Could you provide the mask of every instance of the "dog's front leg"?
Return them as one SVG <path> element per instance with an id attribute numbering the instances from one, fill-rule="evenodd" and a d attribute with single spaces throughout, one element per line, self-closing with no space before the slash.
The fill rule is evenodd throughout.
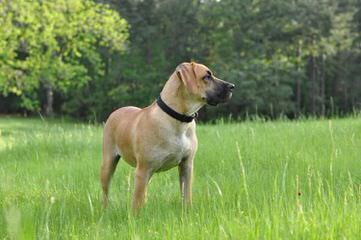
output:
<path id="1" fill-rule="evenodd" d="M 142 206 L 144 199 L 145 193 L 147 190 L 147 186 L 151 176 L 151 171 L 146 168 L 137 166 L 135 173 L 135 188 L 133 196 L 133 212 L 134 214 L 138 214 Z"/>
<path id="2" fill-rule="evenodd" d="M 180 187 L 182 202 L 183 205 L 188 206 L 186 205 L 191 206 L 192 204 L 192 187 L 193 167 L 193 156 L 190 156 L 179 164 L 179 175 Z"/>

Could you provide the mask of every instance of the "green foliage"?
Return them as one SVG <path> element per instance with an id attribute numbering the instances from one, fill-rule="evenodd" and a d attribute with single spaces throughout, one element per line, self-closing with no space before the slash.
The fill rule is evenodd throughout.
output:
<path id="1" fill-rule="evenodd" d="M 2 1 L 0 6 L 4 16 L 0 21 L 0 89 L 3 95 L 11 94 L 3 99 L 13 106 L 15 96 L 22 97 L 21 105 L 29 110 L 46 109 L 49 86 L 54 89 L 54 108 L 57 113 L 70 115 L 80 119 L 102 121 L 116 108 L 127 105 L 146 106 L 154 100 L 171 73 L 179 63 L 193 60 L 206 64 L 220 77 L 236 84 L 232 100 L 225 106 L 218 108 L 208 108 L 199 115 L 204 120 L 231 114 L 235 116 L 262 115 L 272 118 L 283 115 L 293 118 L 305 115 L 327 116 L 337 114 L 346 114 L 361 109 L 361 82 L 359 64 L 361 56 L 360 46 L 361 4 L 355 0 L 324 0 L 320 1 L 300 0 L 285 1 L 281 0 L 262 1 L 258 0 L 159 0 L 137 1 L 132 0 L 80 1 L 34 2 L 20 1 Z M 123 19 L 115 11 L 119 12 Z"/>
<path id="2" fill-rule="evenodd" d="M 118 52 L 124 50 L 124 44 L 127 38 L 127 22 L 106 5 L 98 4 L 88 0 L 80 0 L 70 1 L 66 0 L 56 1 L 42 1 L 6 0 L 0 2 L 0 11 L 1 15 L 0 26 L 0 89 L 3 95 L 11 93 L 18 95 L 23 99 L 22 104 L 25 109 L 34 111 L 40 108 L 37 95 L 38 90 L 44 85 L 48 85 L 65 94 L 69 89 L 82 87 L 90 80 L 104 75 L 104 67 L 98 52 L 98 47 L 105 47 L 112 52 Z"/>

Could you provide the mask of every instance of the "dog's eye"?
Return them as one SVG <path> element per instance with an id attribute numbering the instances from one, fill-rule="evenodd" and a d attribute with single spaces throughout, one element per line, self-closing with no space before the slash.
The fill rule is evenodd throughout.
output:
<path id="1" fill-rule="evenodd" d="M 212 80 L 212 76 L 209 74 L 208 74 L 202 78 L 207 81 L 208 81 Z"/>

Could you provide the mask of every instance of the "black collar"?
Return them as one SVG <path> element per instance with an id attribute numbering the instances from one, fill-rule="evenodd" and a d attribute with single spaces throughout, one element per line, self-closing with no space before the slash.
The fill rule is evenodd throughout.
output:
<path id="1" fill-rule="evenodd" d="M 199 114 L 195 113 L 191 116 L 186 115 L 182 114 L 179 113 L 175 111 L 166 104 L 161 98 L 161 96 L 159 96 L 156 101 L 159 107 L 166 113 L 170 116 L 181 122 L 189 123 L 193 121 L 197 116 Z"/>

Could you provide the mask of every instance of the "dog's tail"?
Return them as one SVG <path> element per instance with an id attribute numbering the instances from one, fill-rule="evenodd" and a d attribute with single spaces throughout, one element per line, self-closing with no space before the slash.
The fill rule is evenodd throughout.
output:
<path id="1" fill-rule="evenodd" d="M 115 145 L 112 137 L 112 133 L 111 129 L 109 125 L 105 124 L 103 135 L 103 157 L 101 169 L 101 183 L 103 194 L 103 203 L 104 207 L 106 207 L 108 203 L 108 196 L 111 179 L 114 173 L 120 158 L 120 155 L 116 153 L 115 149 Z"/>

